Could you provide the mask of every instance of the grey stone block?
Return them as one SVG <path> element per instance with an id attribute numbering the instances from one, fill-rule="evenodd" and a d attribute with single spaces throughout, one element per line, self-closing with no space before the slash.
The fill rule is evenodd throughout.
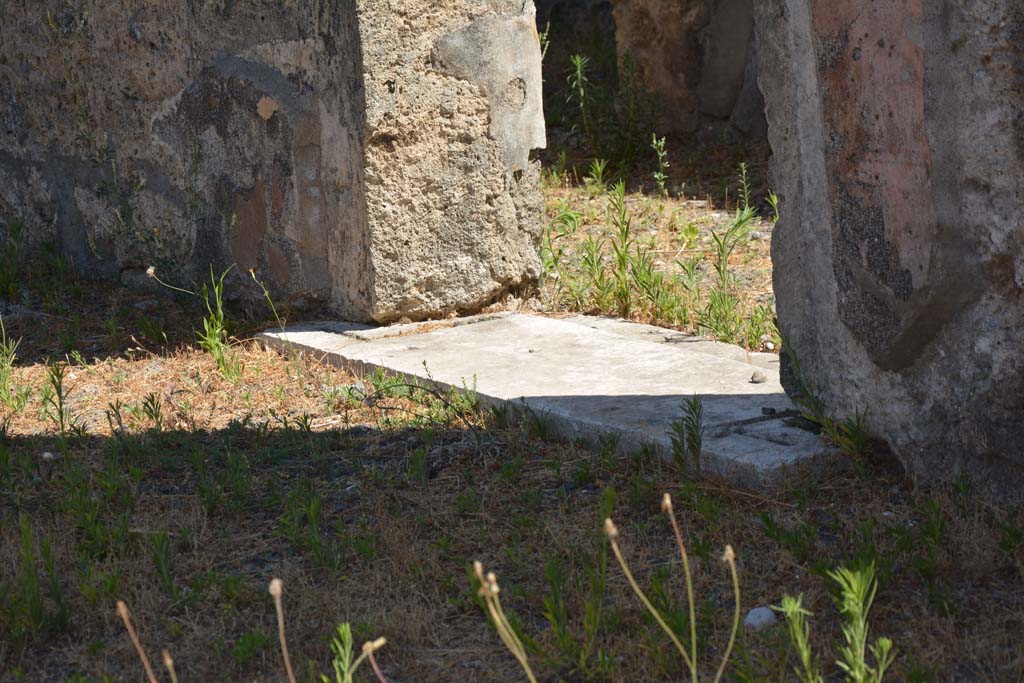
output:
<path id="1" fill-rule="evenodd" d="M 838 418 L 868 408 L 872 426 L 920 481 L 948 481 L 964 475 L 1014 497 L 1024 492 L 1024 237 L 1024 119 L 1021 115 L 1020 41 L 1024 31 L 1024 11 L 1016 0 L 950 0 L 938 3 L 865 3 L 854 1 L 765 0 L 755 3 L 762 88 L 766 96 L 773 157 L 772 185 L 782 198 L 782 215 L 772 245 L 779 321 L 799 360 L 804 380 Z M 783 380 L 791 391 L 801 391 L 801 380 L 791 371 Z"/>
<path id="2" fill-rule="evenodd" d="M 418 319 L 477 308 L 506 290 L 533 282 L 540 268 L 535 246 L 540 228 L 539 164 L 530 160 L 530 150 L 544 145 L 539 49 L 532 2 L 517 0 L 382 3 L 374 0 L 214 3 L 84 1 L 74 11 L 56 1 L 6 4 L 0 41 L 0 224 L 18 215 L 26 222 L 28 241 L 53 241 L 81 272 L 134 282 L 152 264 L 180 286 L 206 277 L 210 267 L 240 266 L 230 291 L 259 298 L 246 271 L 252 268 L 277 296 L 312 296 L 328 302 L 344 317 L 361 320 Z M 54 11 L 54 29 L 44 21 L 48 10 Z"/>

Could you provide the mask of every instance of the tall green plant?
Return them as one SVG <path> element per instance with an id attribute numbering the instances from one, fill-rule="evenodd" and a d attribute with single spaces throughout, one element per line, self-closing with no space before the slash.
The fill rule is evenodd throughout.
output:
<path id="1" fill-rule="evenodd" d="M 372 666 L 380 679 L 379 670 L 373 658 L 374 652 L 384 646 L 387 642 L 383 638 L 364 644 L 358 657 L 354 657 L 351 627 L 347 622 L 338 626 L 331 642 L 331 650 L 333 655 L 332 664 L 334 675 L 334 683 L 352 683 L 354 674 L 365 661 L 370 660 Z M 326 676 L 321 676 L 323 683 L 332 683 L 331 679 Z"/>
<path id="2" fill-rule="evenodd" d="M 844 641 L 839 650 L 840 658 L 835 662 L 844 673 L 846 683 L 881 683 L 895 659 L 892 641 L 884 636 L 869 643 L 869 615 L 877 590 L 877 583 L 874 564 L 858 570 L 842 567 L 828 574 L 838 589 L 836 603 L 843 619 L 842 630 Z M 805 619 L 814 615 L 803 607 L 802 597 L 784 596 L 781 605 L 774 608 L 786 618 L 790 641 L 800 661 L 795 671 L 801 683 L 819 683 L 823 681 L 819 664 L 810 647 L 810 627 Z"/>
<path id="3" fill-rule="evenodd" d="M 741 162 L 740 167 L 739 182 L 741 209 L 747 209 L 751 207 L 751 196 L 748 172 L 748 167 L 746 162 Z"/>
<path id="4" fill-rule="evenodd" d="M 224 279 L 234 267 L 233 264 L 221 274 L 219 278 L 215 277 L 211 266 L 209 287 L 204 283 L 200 295 L 206 305 L 207 315 L 203 320 L 203 331 L 198 334 L 198 344 L 213 357 L 224 378 L 234 381 L 241 377 L 241 363 L 234 357 L 230 346 L 227 322 L 223 305 Z"/>
<path id="5" fill-rule="evenodd" d="M 22 412 L 27 404 L 31 394 L 31 386 L 16 387 L 13 382 L 13 369 L 21 339 L 15 340 L 8 338 L 2 317 L 0 317 L 0 402 L 15 414 Z"/>
<path id="6" fill-rule="evenodd" d="M 590 82 L 589 74 L 590 68 L 590 58 L 584 55 L 577 54 L 570 57 L 571 70 L 568 77 L 569 93 L 570 101 L 576 105 L 579 118 L 578 124 L 581 135 L 588 145 L 593 147 L 594 139 L 594 134 L 589 96 Z"/>
<path id="7" fill-rule="evenodd" d="M 51 420 L 57 428 L 62 440 L 70 433 L 81 429 L 70 413 L 67 401 L 70 392 L 65 384 L 65 380 L 67 376 L 67 367 L 65 363 L 58 362 L 47 367 L 47 385 L 42 397 L 43 409 L 47 418 Z"/>
<path id="8" fill-rule="evenodd" d="M 684 471 L 700 469 L 704 435 L 703 418 L 704 409 L 702 396 L 696 394 L 683 402 L 683 416 L 679 419 L 672 422 L 671 440 L 673 448 L 673 458 L 679 468 Z"/>
<path id="9" fill-rule="evenodd" d="M 795 597 L 784 595 L 780 606 L 772 608 L 782 614 L 786 622 L 789 639 L 795 650 L 799 659 L 799 665 L 794 671 L 801 683 L 824 683 L 820 670 L 820 664 L 813 654 L 810 644 L 810 627 L 806 619 L 814 615 L 804 608 L 802 602 L 802 596 Z"/>
<path id="10" fill-rule="evenodd" d="M 606 159 L 594 159 L 591 163 L 588 175 L 584 181 L 588 191 L 588 195 L 592 198 L 596 197 L 605 192 L 607 188 L 607 180 L 606 175 L 608 163 Z"/>
<path id="11" fill-rule="evenodd" d="M 629 317 L 632 306 L 632 292 L 631 271 L 632 253 L 636 243 L 632 228 L 632 216 L 625 200 L 626 191 L 625 182 L 621 180 L 612 189 L 609 198 L 609 212 L 613 230 L 611 242 L 614 286 L 614 295 L 621 317 Z"/>
<path id="12" fill-rule="evenodd" d="M 868 616 L 877 591 L 874 564 L 860 570 L 854 570 L 842 567 L 828 574 L 839 586 L 838 607 L 844 619 L 842 630 L 846 643 L 840 650 L 841 658 L 836 662 L 844 672 L 848 683 L 881 683 L 885 673 L 894 660 L 893 644 L 890 639 L 882 637 L 869 644 Z M 867 655 L 870 651 L 875 665 L 868 664 Z"/>
<path id="13" fill-rule="evenodd" d="M 666 137 L 658 138 L 656 134 L 652 134 L 652 141 L 651 146 L 656 155 L 657 163 L 657 170 L 652 174 L 658 188 L 659 192 L 662 196 L 667 196 L 667 179 L 668 181 L 667 169 L 671 166 L 667 158 L 668 154 L 665 148 L 666 142 Z"/>
<path id="14" fill-rule="evenodd" d="M 21 543 L 17 550 L 18 572 L 13 586 L 0 586 L 0 612 L 5 616 L 0 621 L 0 636 L 10 641 L 17 641 L 47 633 L 63 631 L 68 626 L 69 616 L 66 598 L 61 587 L 51 545 L 45 537 L 38 542 L 41 553 L 36 552 L 36 542 L 29 516 L 21 512 L 17 518 Z M 42 572 L 38 566 L 40 553 L 42 561 Z"/>
<path id="15" fill-rule="evenodd" d="M 770 191 L 768 194 L 767 200 L 773 212 L 771 219 L 773 224 L 777 224 L 781 216 L 780 212 L 781 202 L 780 198 L 774 191 Z"/>
<path id="16" fill-rule="evenodd" d="M 741 209 L 737 209 L 732 221 L 724 232 L 712 231 L 712 237 L 714 244 L 714 253 L 715 267 L 720 287 L 729 287 L 731 278 L 729 267 L 729 260 L 739 244 L 749 238 L 753 223 L 757 216 L 755 209 L 749 205 Z"/>
<path id="17" fill-rule="evenodd" d="M 204 302 L 207 313 L 203 320 L 203 330 L 196 333 L 198 345 L 214 359 L 221 374 L 230 381 L 234 382 L 241 378 L 244 369 L 242 363 L 235 355 L 231 347 L 227 318 L 224 307 L 224 285 L 226 277 L 235 268 L 234 263 L 217 277 L 210 265 L 210 284 L 204 283 L 198 291 L 190 291 L 167 283 L 157 275 L 155 267 L 151 266 L 146 271 L 147 276 L 165 288 L 199 298 Z M 272 309 L 276 318 L 276 309 Z M 266 298 L 270 301 L 268 292 Z"/>

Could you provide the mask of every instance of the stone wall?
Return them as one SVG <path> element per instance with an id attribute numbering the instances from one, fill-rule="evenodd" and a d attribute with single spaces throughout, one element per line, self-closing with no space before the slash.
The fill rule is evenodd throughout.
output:
<path id="1" fill-rule="evenodd" d="M 27 243 L 51 242 L 82 272 L 138 284 L 152 264 L 182 285 L 232 263 L 255 272 L 279 295 L 308 295 L 330 302 L 340 315 L 361 320 L 415 319 L 478 307 L 506 289 L 531 281 L 539 271 L 535 245 L 540 225 L 539 170 L 529 151 L 544 146 L 539 52 L 531 3 L 514 0 L 430 2 L 426 0 L 348 0 L 154 1 L 139 3 L 82 0 L 78 2 L 5 2 L 0 8 L 0 224 L 24 223 Z"/>
<path id="2" fill-rule="evenodd" d="M 761 78 L 767 98 L 773 159 L 773 186 L 782 197 L 782 219 L 775 232 L 773 254 L 779 321 L 798 358 L 802 379 L 791 372 L 787 383 L 793 392 L 809 385 L 831 412 L 844 417 L 867 408 L 874 431 L 885 437 L 913 474 L 923 481 L 971 476 L 1017 496 L 1024 490 L 1024 133 L 1024 8 L 1015 0 L 898 0 L 868 4 L 855 0 L 761 0 L 756 4 Z"/>
<path id="3" fill-rule="evenodd" d="M 663 112 L 662 131 L 675 133 L 692 132 L 705 122 L 728 122 L 747 135 L 763 138 L 766 132 L 762 96 L 757 86 L 756 53 L 753 25 L 753 0 L 613 0 L 617 44 L 621 55 L 630 55 L 636 62 L 645 84 L 660 98 Z"/>

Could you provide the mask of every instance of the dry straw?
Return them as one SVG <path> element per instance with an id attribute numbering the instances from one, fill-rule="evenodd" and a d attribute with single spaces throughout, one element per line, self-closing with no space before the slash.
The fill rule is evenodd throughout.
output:
<path id="1" fill-rule="evenodd" d="M 474 571 L 480 584 L 479 594 L 484 601 L 485 605 L 497 632 L 503 643 L 517 660 L 524 671 L 530 683 L 536 683 L 536 679 L 529 664 L 525 648 L 505 615 L 499 598 L 500 588 L 495 574 L 491 572 L 485 575 L 482 563 L 478 561 L 474 563 Z"/>
<path id="2" fill-rule="evenodd" d="M 117 610 L 127 630 L 145 670 L 148 679 L 150 683 L 158 683 L 155 675 L 148 659 L 142 647 L 131 621 L 129 611 L 127 605 L 122 601 L 117 601 Z"/>
<path id="3" fill-rule="evenodd" d="M 282 599 L 283 587 L 283 583 L 279 578 L 275 578 L 270 582 L 269 591 L 274 600 L 277 617 L 279 638 L 282 654 L 287 675 L 290 683 L 295 683 L 296 680 L 293 671 L 287 647 Z"/>
<path id="4" fill-rule="evenodd" d="M 286 641 L 283 608 L 283 583 L 278 577 L 269 583 L 269 593 L 273 597 L 277 616 L 280 647 L 289 683 L 296 683 Z M 129 610 L 124 602 L 118 601 L 117 610 L 124 623 L 133 644 L 145 670 L 149 683 L 159 683 L 131 622 Z M 382 683 L 387 682 L 374 656 L 374 652 L 385 646 L 387 642 L 385 638 L 378 639 L 364 643 L 361 655 L 346 671 L 349 680 L 362 661 L 368 660 L 377 679 Z M 172 683 L 178 683 L 174 662 L 168 650 L 162 650 L 162 661 L 170 676 Z"/>
<path id="5" fill-rule="evenodd" d="M 691 570 L 686 550 L 673 509 L 671 497 L 666 492 L 662 502 L 662 510 L 669 517 L 682 561 L 686 581 L 690 620 L 690 648 L 688 652 L 677 636 L 637 583 L 622 553 L 618 543 L 619 531 L 611 518 L 605 520 L 605 532 L 609 539 L 614 554 L 629 584 L 639 599 L 673 643 L 679 652 L 690 673 L 692 682 L 698 683 L 697 639 L 694 594 Z M 729 566 L 733 584 L 735 605 L 730 637 L 713 683 L 719 683 L 729 662 L 738 631 L 740 618 L 740 590 L 734 552 L 731 546 L 727 546 L 721 560 Z"/>

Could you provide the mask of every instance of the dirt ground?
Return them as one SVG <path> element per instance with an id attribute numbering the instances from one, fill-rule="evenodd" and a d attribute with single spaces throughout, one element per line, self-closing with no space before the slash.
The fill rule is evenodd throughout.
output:
<path id="1" fill-rule="evenodd" d="M 871 620 L 872 634 L 892 637 L 898 653 L 889 681 L 1019 681 L 1024 673 L 1024 516 L 961 485 L 923 491 L 886 460 L 797 472 L 780 490 L 748 492 L 639 452 L 625 458 L 551 439 L 543 419 L 514 420 L 508 412 L 481 413 L 468 400 L 324 367 L 311 358 L 286 358 L 243 340 L 232 351 L 243 370 L 232 382 L 193 341 L 203 310 L 196 301 L 117 289 L 43 272 L 4 317 L 7 339 L 22 339 L 8 384 L 13 392 L 28 386 L 29 398 L 18 413 L 4 406 L 0 470 L 0 681 L 143 681 L 144 673 L 114 607 L 124 599 L 161 681 L 160 650 L 171 652 L 180 681 L 284 681 L 268 581 L 282 577 L 289 646 L 301 681 L 330 670 L 329 638 L 339 622 L 351 622 L 357 644 L 383 634 L 389 644 L 376 655 L 388 681 L 510 681 L 526 679 L 485 619 L 469 576 L 475 559 L 498 574 L 505 606 L 537 649 L 529 655 L 541 681 L 668 681 L 685 675 L 666 637 L 633 596 L 599 529 L 610 510 L 633 572 L 680 633 L 688 632 L 684 588 L 670 527 L 658 508 L 663 492 L 671 492 L 696 573 L 697 617 L 705 675 L 711 676 L 728 638 L 732 607 L 728 573 L 718 558 L 727 542 L 737 550 L 743 613 L 800 593 L 812 613 L 813 649 L 835 681 L 840 627 L 826 571 L 840 565 L 876 564 L 881 583 Z M 741 635 L 726 681 L 791 680 L 794 662 L 781 625 Z M 269 315 L 236 313 L 235 336 L 245 340 Z M 316 317 L 281 305 L 285 317 Z"/>

